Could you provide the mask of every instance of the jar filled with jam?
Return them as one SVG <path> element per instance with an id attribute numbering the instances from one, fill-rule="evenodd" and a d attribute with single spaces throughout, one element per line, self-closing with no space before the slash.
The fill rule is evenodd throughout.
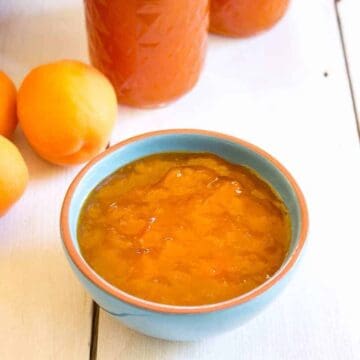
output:
<path id="1" fill-rule="evenodd" d="M 187 92 L 194 86 L 198 79 L 202 66 L 205 54 L 208 24 L 208 0 L 85 0 L 85 8 L 90 58 L 93 65 L 105 74 L 113 84 L 117 93 L 118 102 L 137 107 L 156 107 L 171 102 Z"/>
<path id="2" fill-rule="evenodd" d="M 210 30 L 211 32 L 227 36 L 240 37 L 245 37 L 253 35 L 268 29 L 271 27 L 281 19 L 285 13 L 289 3 L 289 0 L 210 0 Z"/>

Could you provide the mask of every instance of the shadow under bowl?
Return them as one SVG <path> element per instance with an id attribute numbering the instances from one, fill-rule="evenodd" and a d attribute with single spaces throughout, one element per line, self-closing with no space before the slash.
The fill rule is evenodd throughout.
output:
<path id="1" fill-rule="evenodd" d="M 292 271 L 305 242 L 308 226 L 308 217 L 306 204 L 300 188 L 287 170 L 276 160 L 260 148 L 237 138 L 218 133 L 201 130 L 178 129 L 153 132 L 131 138 L 113 146 L 98 156 L 82 169 L 70 186 L 64 200 L 61 215 L 61 233 L 66 255 L 75 274 L 94 300 L 105 310 L 130 328 L 147 335 L 168 340 L 191 341 L 219 334 L 237 327 L 257 314 L 278 295 L 291 278 Z M 254 170 L 276 190 L 288 208 L 291 220 L 291 242 L 289 252 L 280 269 L 267 281 L 251 291 L 238 297 L 218 303 L 198 306 L 173 306 L 147 301 L 128 294 L 113 286 L 97 274 L 82 257 L 77 239 L 77 225 L 80 212 L 89 193 L 103 180 L 118 169 L 140 158 L 161 152 L 206 152 L 215 154 L 230 162 L 244 165 Z"/>

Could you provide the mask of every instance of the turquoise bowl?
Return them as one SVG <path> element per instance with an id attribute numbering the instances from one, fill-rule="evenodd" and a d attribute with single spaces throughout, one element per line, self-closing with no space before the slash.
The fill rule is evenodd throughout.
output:
<path id="1" fill-rule="evenodd" d="M 283 166 L 266 152 L 251 144 L 233 137 L 217 133 L 200 130 L 183 130 L 179 129 L 154 132 L 134 137 L 113 146 L 90 162 L 76 177 L 65 196 L 61 214 L 61 233 L 66 254 L 74 273 L 94 300 L 106 311 L 128 327 L 146 335 L 167 340 L 192 341 L 219 334 L 233 329 L 244 323 L 256 315 L 274 299 L 289 281 L 295 265 L 305 242 L 308 225 L 308 218 L 306 204 L 301 191 L 293 178 Z M 82 205 L 91 191 L 105 178 L 121 167 L 142 157 L 161 152 L 207 152 L 215 154 L 231 162 L 247 166 L 258 172 L 280 195 L 288 207 L 292 223 L 292 238 L 289 252 L 280 269 L 267 281 L 255 289 L 243 295 L 220 303 L 198 306 L 178 306 L 166 305 L 143 300 L 121 291 L 104 280 L 89 266 L 81 255 L 77 239 L 77 224 Z"/>

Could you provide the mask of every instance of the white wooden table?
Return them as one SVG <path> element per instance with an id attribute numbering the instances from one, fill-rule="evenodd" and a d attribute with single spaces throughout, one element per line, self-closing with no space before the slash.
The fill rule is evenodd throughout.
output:
<path id="1" fill-rule="evenodd" d="M 0 222 L 0 360 L 43 359 L 140 359 L 248 359 L 303 360 L 360 359 L 360 154 L 356 108 L 360 109 L 360 0 L 294 0 L 286 18 L 272 31 L 252 39 L 240 41 L 211 36 L 209 43 L 209 52 L 203 75 L 195 90 L 175 104 L 161 110 L 143 111 L 120 107 L 118 124 L 112 138 L 112 143 L 142 132 L 164 128 L 187 127 L 211 129 L 235 135 L 255 143 L 269 151 L 287 166 L 298 180 L 306 195 L 310 212 L 311 227 L 307 248 L 298 272 L 285 292 L 264 312 L 253 321 L 231 333 L 199 343 L 172 343 L 148 338 L 127 329 L 96 307 L 72 274 L 63 254 L 58 227 L 60 206 L 66 189 L 79 168 L 61 168 L 49 165 L 33 154 L 19 129 L 14 137 L 30 168 L 31 180 L 25 196 Z M 18 84 L 29 69 L 41 63 L 62 58 L 73 58 L 87 61 L 85 33 L 81 0 L 0 0 L 0 68 L 7 72 Z"/>

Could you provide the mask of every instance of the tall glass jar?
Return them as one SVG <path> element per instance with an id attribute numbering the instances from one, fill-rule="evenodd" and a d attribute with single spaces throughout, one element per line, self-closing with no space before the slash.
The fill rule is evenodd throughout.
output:
<path id="1" fill-rule="evenodd" d="M 210 31 L 216 33 L 223 35 L 237 37 L 245 37 L 250 36 L 265 30 L 273 26 L 285 13 L 289 3 L 289 0 L 210 0 Z"/>
<path id="2" fill-rule="evenodd" d="M 115 87 L 119 102 L 137 107 L 154 107 L 163 105 L 176 99 L 190 90 L 197 82 L 205 56 L 208 22 L 208 0 L 85 0 L 85 8 L 90 58 L 93 65 L 103 72 L 111 81 Z"/>

